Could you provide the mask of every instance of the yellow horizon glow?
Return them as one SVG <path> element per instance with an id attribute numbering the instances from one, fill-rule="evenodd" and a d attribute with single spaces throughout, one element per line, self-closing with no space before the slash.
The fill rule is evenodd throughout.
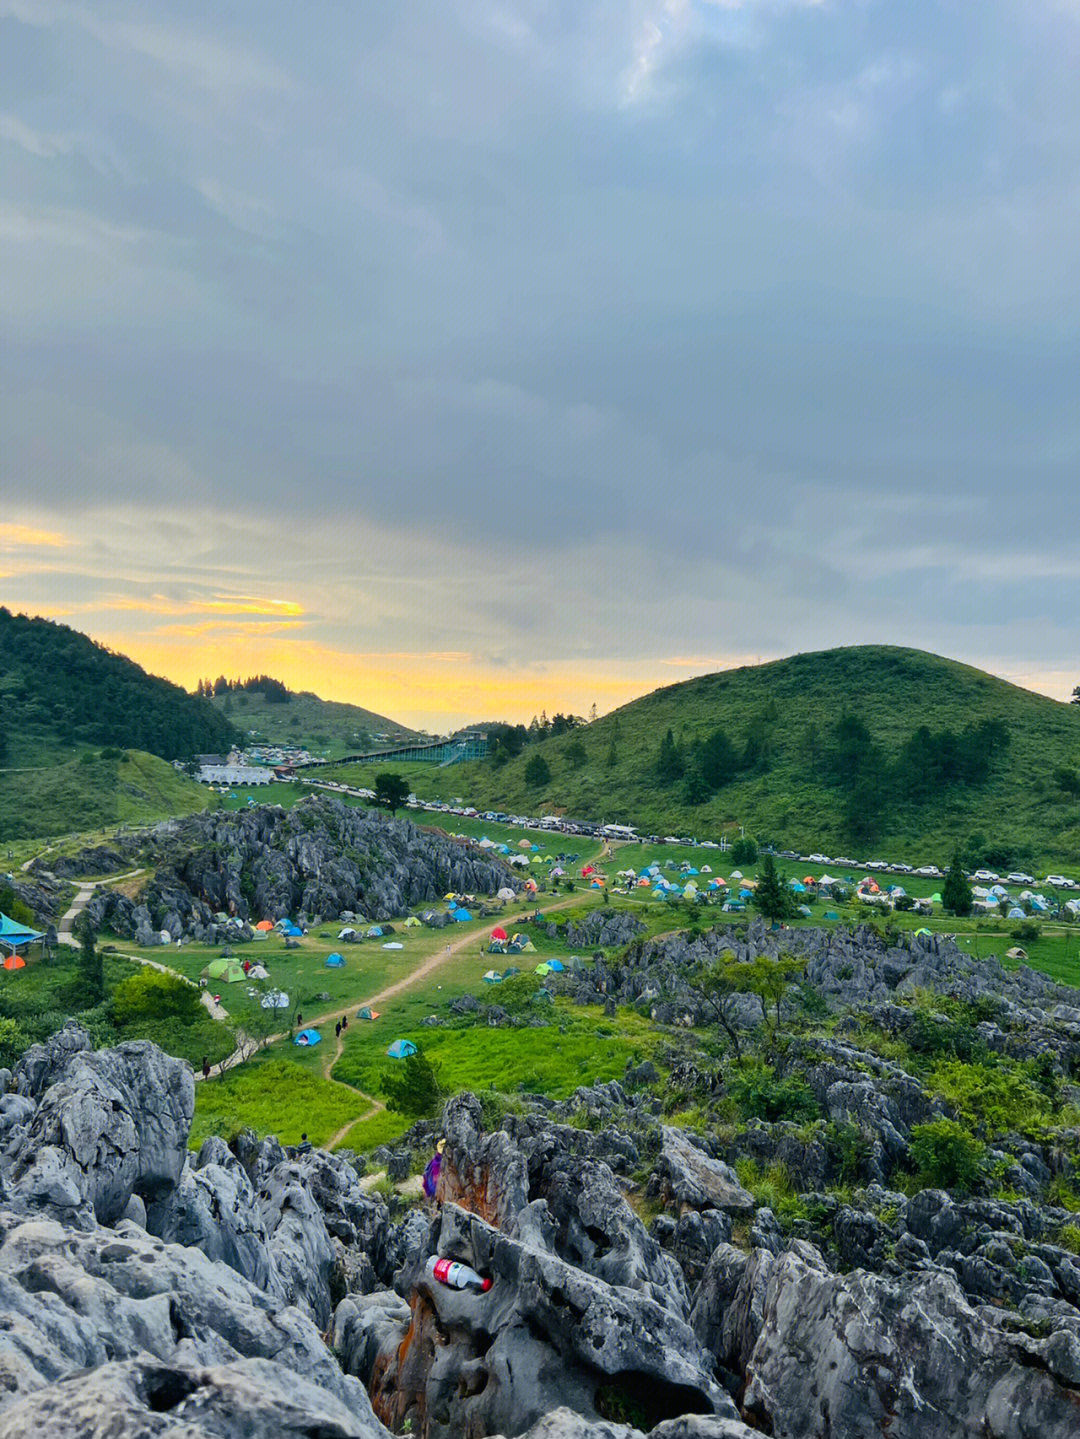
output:
<path id="1" fill-rule="evenodd" d="M 60 532 L 44 530 L 18 523 L 0 523 L 0 547 L 11 548 L 24 546 L 33 547 L 60 548 L 70 546 L 74 541 Z"/>

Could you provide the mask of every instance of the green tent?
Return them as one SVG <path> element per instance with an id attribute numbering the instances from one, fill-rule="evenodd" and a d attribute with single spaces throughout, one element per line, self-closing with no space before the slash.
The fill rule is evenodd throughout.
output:
<path id="1" fill-rule="evenodd" d="M 211 962 L 201 973 L 204 978 L 221 980 L 226 983 L 234 983 L 243 981 L 246 977 L 241 965 L 232 959 L 219 958 Z"/>
<path id="2" fill-rule="evenodd" d="M 545 962 L 541 962 L 534 968 L 534 973 L 542 975 L 546 975 L 552 972 L 549 964 Z"/>
<path id="3" fill-rule="evenodd" d="M 941 893 L 936 892 L 931 895 L 931 902 L 940 904 L 943 902 Z"/>

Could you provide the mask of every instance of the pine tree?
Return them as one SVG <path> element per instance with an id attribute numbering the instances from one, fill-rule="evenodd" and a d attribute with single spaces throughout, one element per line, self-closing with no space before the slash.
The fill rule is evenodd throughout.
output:
<path id="1" fill-rule="evenodd" d="M 759 872 L 757 886 L 754 897 L 754 903 L 763 916 L 769 920 L 778 921 L 791 917 L 794 909 L 793 897 L 784 877 L 778 873 L 773 855 L 766 854 Z"/>
<path id="2" fill-rule="evenodd" d="M 959 848 L 958 847 L 946 875 L 942 891 L 942 901 L 944 909 L 948 914 L 956 916 L 965 916 L 971 913 L 973 901 L 973 893 L 962 866 Z"/>

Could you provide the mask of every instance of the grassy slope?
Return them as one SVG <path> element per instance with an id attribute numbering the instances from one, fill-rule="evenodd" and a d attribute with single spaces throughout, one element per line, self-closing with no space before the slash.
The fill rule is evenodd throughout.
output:
<path id="1" fill-rule="evenodd" d="M 48 836 L 100 829 L 118 823 L 140 823 L 191 813 L 206 807 L 209 793 L 176 771 L 170 763 L 140 751 L 127 751 L 127 759 L 102 759 L 93 751 L 86 758 L 59 761 L 41 769 L 0 772 L 0 839 Z"/>
<path id="2" fill-rule="evenodd" d="M 272 744 L 296 743 L 309 749 L 313 754 L 334 757 L 356 751 L 358 732 L 385 733 L 410 738 L 415 732 L 393 720 L 355 705 L 323 700 L 310 693 L 294 694 L 289 704 L 270 704 L 260 692 L 215 697 L 212 702 L 252 743 L 257 741 L 250 731 L 257 731 L 257 739 Z"/>
<path id="3" fill-rule="evenodd" d="M 726 824 L 738 823 L 781 844 L 837 852 L 851 843 L 843 833 L 838 793 L 808 776 L 800 750 L 800 737 L 810 722 L 826 734 L 845 707 L 860 716 L 890 757 L 919 725 L 959 730 L 986 718 L 1004 718 L 1012 736 L 1008 755 L 983 787 L 944 795 L 921 810 L 898 806 L 887 814 L 875 849 L 894 859 L 947 861 L 954 841 L 978 830 L 992 839 L 1031 843 L 1044 863 L 1063 862 L 1080 845 L 1080 803 L 1057 790 L 1050 779 L 1054 766 L 1076 766 L 1080 758 L 1080 709 L 1030 692 L 968 666 L 917 651 L 891 647 L 857 647 L 796 656 L 783 661 L 720 673 L 661 689 L 608 715 L 574 736 L 546 741 L 541 750 L 552 771 L 551 784 L 530 791 L 523 779 L 531 749 L 499 771 L 484 763 L 409 773 L 418 793 L 439 797 L 465 793 L 471 803 L 536 814 L 557 807 L 579 817 L 629 822 L 651 832 L 717 836 Z M 683 805 L 678 786 L 663 789 L 654 778 L 653 767 L 661 737 L 670 726 L 678 739 L 689 742 L 720 726 L 741 746 L 748 721 L 771 701 L 776 702 L 775 759 L 771 772 L 732 784 L 699 808 Z M 574 738 L 584 744 L 589 761 L 575 772 L 564 755 Z M 614 737 L 618 759 L 610 770 L 606 761 Z M 361 772 L 369 785 L 376 770 L 366 766 Z"/>

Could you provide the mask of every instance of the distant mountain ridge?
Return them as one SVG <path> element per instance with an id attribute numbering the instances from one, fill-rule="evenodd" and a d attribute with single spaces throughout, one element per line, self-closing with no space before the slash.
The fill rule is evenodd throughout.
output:
<path id="1" fill-rule="evenodd" d="M 0 765 L 15 767 L 38 765 L 64 753 L 95 745 L 144 751 L 164 759 L 184 759 L 196 753 L 228 751 L 236 735 L 232 725 L 212 704 L 164 678 L 149 674 L 130 658 L 110 650 L 70 627 L 42 618 L 31 618 L 0 607 L 0 703 L 3 707 L 5 740 Z"/>

